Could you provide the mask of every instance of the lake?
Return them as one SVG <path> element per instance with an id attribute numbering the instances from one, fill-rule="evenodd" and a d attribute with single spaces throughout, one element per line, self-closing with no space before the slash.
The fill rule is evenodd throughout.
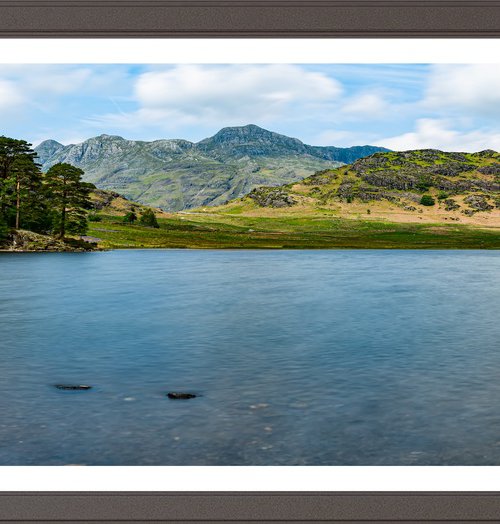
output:
<path id="1" fill-rule="evenodd" d="M 0 333 L 1 355 L 0 406 L 0 465 L 500 465 L 500 253 L 492 251 L 362 250 L 302 251 L 128 250 L 90 253 L 0 253 Z M 60 391 L 53 386 L 58 383 L 91 384 L 90 391 Z M 194 392 L 198 397 L 188 400 L 169 400 L 168 391 Z"/>

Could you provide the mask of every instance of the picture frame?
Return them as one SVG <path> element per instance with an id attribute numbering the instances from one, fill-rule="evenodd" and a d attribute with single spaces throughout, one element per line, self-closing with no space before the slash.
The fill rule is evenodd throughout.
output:
<path id="1" fill-rule="evenodd" d="M 500 38 L 500 0 L 224 0 L 44 0 L 0 0 L 0 38 L 87 38 L 133 37 L 148 38 L 326 38 L 389 38 Z M 0 520 L 6 522 L 222 522 L 362 522 L 417 521 L 496 522 L 500 513 L 500 494 L 496 492 L 448 492 L 445 485 L 441 492 L 285 492 L 276 487 L 274 492 L 103 492 L 0 492 Z"/>

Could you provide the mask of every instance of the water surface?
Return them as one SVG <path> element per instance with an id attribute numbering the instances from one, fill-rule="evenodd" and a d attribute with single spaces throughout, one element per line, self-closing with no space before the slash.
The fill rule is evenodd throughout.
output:
<path id="1" fill-rule="evenodd" d="M 94 253 L 0 254 L 0 464 L 7 465 L 409 465 L 500 464 L 500 254 L 486 251 L 229 251 L 143 250 Z M 55 383 L 86 383 L 95 386 L 88 392 L 56 391 Z M 201 396 L 187 401 L 172 401 L 164 396 L 169 391 L 191 391 Z"/>

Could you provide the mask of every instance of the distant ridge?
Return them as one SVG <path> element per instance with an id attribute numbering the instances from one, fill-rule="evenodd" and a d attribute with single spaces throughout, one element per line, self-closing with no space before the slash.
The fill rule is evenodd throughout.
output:
<path id="1" fill-rule="evenodd" d="M 119 136 L 103 134 L 80 143 L 65 146 L 54 140 L 46 140 L 35 148 L 44 171 L 59 162 L 67 162 L 85 170 L 85 179 L 102 189 L 114 190 L 141 203 L 173 211 L 203 206 L 218 205 L 228 200 L 242 196 L 256 187 L 280 185 L 300 180 L 318 170 L 334 168 L 380 151 L 389 151 L 384 148 L 372 146 L 358 146 L 347 148 L 309 146 L 297 139 L 269 131 L 258 126 L 252 124 L 244 126 L 223 128 L 213 136 L 196 143 L 180 139 L 169 139 L 150 141 L 127 140 Z"/>

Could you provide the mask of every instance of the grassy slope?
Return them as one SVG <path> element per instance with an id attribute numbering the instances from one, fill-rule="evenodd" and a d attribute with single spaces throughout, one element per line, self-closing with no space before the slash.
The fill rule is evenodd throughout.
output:
<path id="1" fill-rule="evenodd" d="M 365 159 L 354 164 L 312 176 L 302 182 L 280 187 L 296 201 L 293 206 L 277 208 L 258 205 L 254 199 L 246 197 L 221 206 L 169 214 L 156 210 L 160 226 L 158 230 L 123 224 L 121 217 L 134 205 L 139 212 L 141 206 L 120 198 L 114 200 L 100 211 L 102 222 L 92 223 L 88 234 L 102 239 L 102 247 L 123 248 L 150 247 L 194 248 L 431 248 L 439 249 L 468 248 L 500 249 L 500 206 L 494 205 L 498 200 L 498 191 L 491 188 L 498 176 L 477 171 L 481 166 L 498 165 L 499 155 L 493 152 L 485 154 L 467 154 L 463 160 L 457 159 L 457 155 L 423 151 L 409 154 L 387 153 L 380 155 L 383 161 L 373 165 L 373 160 Z M 366 181 L 373 179 L 373 174 L 381 175 L 397 184 L 418 182 L 421 176 L 435 184 L 423 189 L 413 187 L 403 189 L 380 187 Z M 464 200 L 471 194 L 483 194 L 493 209 L 471 212 L 471 208 Z M 438 185 L 450 186 L 449 195 L 459 206 L 456 210 L 446 209 L 446 202 L 437 198 L 440 190 Z M 421 205 L 417 202 L 423 192 L 436 197 L 436 205 L 429 207 Z M 449 174 L 429 174 L 428 170 L 436 166 L 448 166 L 456 171 Z M 361 197 L 363 193 L 384 191 L 384 197 L 366 201 Z M 352 198 L 345 198 L 345 188 L 349 189 L 352 185 Z M 462 172 L 462 164 L 470 164 L 474 167 Z"/>
<path id="2" fill-rule="evenodd" d="M 376 221 L 340 219 L 333 217 L 285 217 L 279 218 L 253 217 L 209 213 L 179 215 L 159 219 L 160 229 L 147 228 L 136 225 L 124 225 L 118 216 L 104 215 L 101 222 L 92 224 L 88 234 L 102 239 L 100 246 L 110 248 L 299 248 L 374 248 L 481 249 L 500 249 L 500 231 L 495 229 L 485 229 L 462 225 L 408 223 L 402 224 Z"/>

